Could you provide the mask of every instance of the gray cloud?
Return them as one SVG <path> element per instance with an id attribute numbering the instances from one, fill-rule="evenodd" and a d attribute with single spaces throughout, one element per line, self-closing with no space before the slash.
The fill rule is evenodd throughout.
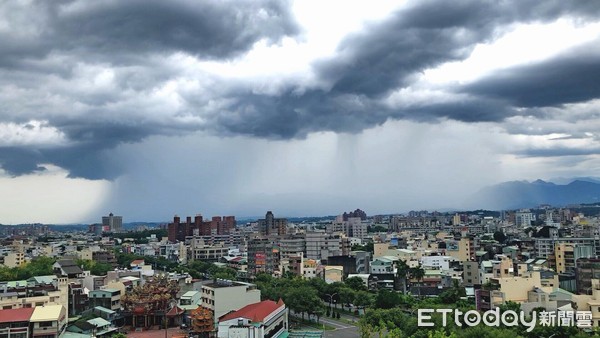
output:
<path id="1" fill-rule="evenodd" d="M 115 1 L 97 2 L 75 1 L 35 1 L 30 4 L 6 3 L 0 4 L 0 18 L 9 24 L 8 30 L 0 31 L 0 43 L 3 51 L 0 56 L 0 95 L 3 99 L 0 105 L 0 122 L 26 122 L 32 119 L 44 120 L 64 133 L 71 144 L 67 146 L 34 148 L 27 146 L 0 147 L 0 163 L 9 174 L 18 175 L 38 170 L 38 163 L 53 163 L 69 169 L 71 176 L 91 178 L 114 178 L 120 171 L 105 163 L 105 151 L 122 143 L 137 142 L 150 135 L 161 134 L 174 134 L 198 129 L 198 125 L 182 122 L 182 116 L 191 113 L 184 111 L 159 111 L 151 106 L 153 102 L 140 101 L 181 71 L 165 65 L 164 58 L 175 53 L 185 53 L 200 59 L 228 59 L 236 57 L 249 50 L 255 42 L 265 39 L 272 44 L 284 36 L 297 34 L 299 30 L 293 18 L 287 1 L 253 1 L 249 2 L 227 1 L 147 1 L 135 0 L 125 2 Z M 85 73 L 87 67 L 96 65 L 113 70 L 114 79 L 107 88 L 99 88 L 93 81 L 94 73 Z"/>
<path id="2" fill-rule="evenodd" d="M 169 82 L 186 74 L 186 70 L 168 59 L 177 53 L 191 56 L 196 60 L 231 60 L 250 50 L 257 41 L 278 42 L 283 36 L 295 36 L 299 31 L 286 1 L 203 1 L 125 1 L 92 2 L 66 1 L 39 1 L 25 7 L 12 3 L 0 4 L 0 19 L 8 22 L 11 29 L 0 33 L 0 122 L 45 121 L 63 133 L 70 144 L 52 147 L 13 146 L 0 149 L 0 163 L 9 173 L 17 175 L 37 170 L 40 163 L 51 162 L 69 170 L 71 177 L 116 178 L 123 170 L 110 161 L 110 150 L 123 143 L 134 143 L 155 135 L 179 135 L 201 130 L 222 135 L 243 135 L 271 139 L 303 138 L 315 130 L 356 133 L 394 118 L 435 123 L 443 119 L 471 122 L 502 121 L 508 117 L 520 115 L 545 116 L 545 107 L 595 99 L 598 95 L 598 54 L 584 53 L 582 58 L 573 53 L 538 64 L 510 69 L 447 93 L 466 95 L 442 101 L 385 103 L 386 96 L 397 90 L 410 87 L 421 72 L 444 63 L 468 58 L 476 44 L 493 41 L 515 23 L 548 22 L 564 16 L 581 20 L 596 19 L 600 14 L 600 2 L 512 1 L 500 3 L 476 1 L 414 1 L 384 22 L 369 25 L 364 32 L 347 37 L 338 48 L 336 56 L 313 64 L 317 82 L 328 84 L 320 88 L 297 84 L 287 79 L 277 93 L 260 94 L 249 85 L 198 74 L 196 80 L 203 83 L 194 89 L 179 90 L 171 105 L 162 106 L 151 98 Z M 95 79 L 102 71 L 93 67 L 110 69 L 112 78 L 105 85 Z"/>
<path id="3" fill-rule="evenodd" d="M 293 89 L 288 89 L 276 95 L 235 92 L 231 98 L 234 102 L 228 108 L 218 112 L 212 124 L 218 126 L 219 131 L 234 135 L 238 134 L 275 139 L 304 138 L 309 132 L 327 131 L 357 133 L 367 128 L 383 124 L 389 119 L 403 119 L 421 122 L 437 123 L 439 119 L 449 118 L 464 122 L 480 122 L 499 121 L 508 116 L 517 115 L 516 111 L 497 100 L 473 97 L 449 102 L 434 102 L 414 104 L 398 107 L 387 105 L 366 95 L 335 93 L 318 90 L 309 90 L 299 94 Z"/>
<path id="4" fill-rule="evenodd" d="M 567 147 L 559 146 L 560 147 L 544 148 L 531 148 L 516 152 L 516 154 L 526 157 L 554 157 L 577 156 L 600 155 L 600 146 L 584 148 Z"/>
<path id="5" fill-rule="evenodd" d="M 446 2 L 442 1 L 415 1 L 407 9 L 398 12 L 387 22 L 375 26 L 365 33 L 350 37 L 340 46 L 341 58 L 326 61 L 318 66 L 323 76 L 333 82 L 332 92 L 358 93 L 373 96 L 381 95 L 397 88 L 407 86 L 414 75 L 429 68 L 451 61 L 462 60 L 468 56 L 477 43 L 487 42 L 503 32 L 509 24 L 539 21 L 550 21 L 564 15 L 577 17 L 583 20 L 591 18 L 595 20 L 600 12 L 600 4 L 552 1 L 541 3 L 534 1 L 509 1 L 501 3 L 471 0 Z"/>
<path id="6" fill-rule="evenodd" d="M 56 51 L 73 53 L 113 63 L 127 61 L 143 61 L 146 53 L 163 53 L 182 52 L 203 58 L 229 58 L 237 56 L 246 51 L 257 41 L 265 38 L 274 43 L 284 36 L 298 33 L 298 28 L 291 15 L 287 1 L 196 1 L 177 0 L 171 1 L 146 0 L 90 2 L 84 1 L 60 1 L 34 1 L 33 5 L 20 7 L 14 4 L 6 4 L 0 10 L 0 16 L 8 22 L 22 24 L 13 30 L 0 35 L 0 43 L 4 47 L 0 64 L 14 65 L 18 59 L 40 58 Z M 21 32 L 25 23 L 30 27 Z"/>
<path id="7" fill-rule="evenodd" d="M 600 42 L 597 40 L 587 45 L 554 58 L 532 65 L 519 66 L 499 71 L 464 87 L 462 91 L 472 94 L 506 100 L 512 105 L 519 107 L 540 107 L 559 106 L 565 104 L 586 101 L 600 97 L 600 51 L 597 46 Z"/>
<path id="8" fill-rule="evenodd" d="M 320 90 L 310 90 L 298 95 L 294 90 L 288 90 L 276 96 L 262 94 L 244 93 L 234 93 L 235 101 L 226 112 L 219 112 L 214 122 L 221 130 L 231 134 L 242 134 L 275 139 L 304 138 L 309 132 L 320 131 L 351 132 L 359 132 L 367 125 L 371 126 L 383 123 L 388 117 L 388 113 L 382 105 L 364 96 L 352 95 L 336 95 Z"/>
<path id="9" fill-rule="evenodd" d="M 37 165 L 45 161 L 45 157 L 38 151 L 33 149 L 20 147 L 0 147 L 0 164 L 5 171 L 12 174 L 25 174 L 44 170 Z"/>

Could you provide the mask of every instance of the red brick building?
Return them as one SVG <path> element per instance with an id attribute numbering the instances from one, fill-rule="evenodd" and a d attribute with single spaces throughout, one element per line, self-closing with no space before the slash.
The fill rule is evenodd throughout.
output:
<path id="1" fill-rule="evenodd" d="M 215 216 L 209 221 L 204 221 L 202 215 L 196 215 L 193 220 L 189 215 L 183 223 L 179 216 L 175 216 L 172 223 L 168 223 L 168 238 L 170 242 L 185 241 L 186 236 L 197 236 L 222 235 L 232 233 L 235 228 L 236 224 L 235 216 Z"/>

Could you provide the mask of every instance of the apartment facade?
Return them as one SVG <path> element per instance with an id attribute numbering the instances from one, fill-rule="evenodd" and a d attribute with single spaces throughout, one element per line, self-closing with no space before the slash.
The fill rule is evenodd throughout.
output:
<path id="1" fill-rule="evenodd" d="M 217 280 L 201 286 L 201 306 L 211 310 L 214 315 L 215 323 L 222 316 L 228 313 L 239 309 L 247 305 L 260 302 L 261 291 L 253 284 L 227 280 Z"/>
<path id="2" fill-rule="evenodd" d="M 107 289 L 94 290 L 89 292 L 89 302 L 92 307 L 101 306 L 110 310 L 117 311 L 121 309 L 121 293 L 119 289 L 105 288 Z"/>
<path id="3" fill-rule="evenodd" d="M 40 306 L 35 308 L 30 319 L 30 323 L 32 324 L 32 336 L 36 337 L 53 338 L 61 337 L 65 332 L 67 324 L 67 313 L 65 307 L 61 305 L 48 305 L 46 306 Z"/>

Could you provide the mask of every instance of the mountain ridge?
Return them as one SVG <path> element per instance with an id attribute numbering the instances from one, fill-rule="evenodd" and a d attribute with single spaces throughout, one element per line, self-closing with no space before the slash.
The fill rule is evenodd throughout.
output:
<path id="1" fill-rule="evenodd" d="M 600 181 L 590 179 L 586 180 L 575 178 L 567 184 L 557 184 L 553 182 L 540 179 L 532 181 L 511 181 L 499 183 L 491 186 L 485 187 L 467 199 L 467 205 L 488 208 L 494 210 L 511 209 L 532 208 L 544 204 L 548 204 L 554 206 L 563 206 L 571 204 L 594 203 L 600 201 Z"/>

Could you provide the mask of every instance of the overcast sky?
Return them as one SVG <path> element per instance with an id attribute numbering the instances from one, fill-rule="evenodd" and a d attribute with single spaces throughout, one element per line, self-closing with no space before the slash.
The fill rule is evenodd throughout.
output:
<path id="1" fill-rule="evenodd" d="M 0 3 L 0 223 L 41 222 L 98 222 L 104 213 L 123 214 L 125 221 L 170 219 L 174 215 L 217 215 L 256 216 L 272 209 L 276 216 L 325 215 L 361 208 L 369 214 L 468 207 L 462 202 L 482 187 L 504 181 L 600 175 L 600 2 L 551 0 L 463 1 L 201 1 L 191 0 L 69 1 L 19 0 Z"/>

